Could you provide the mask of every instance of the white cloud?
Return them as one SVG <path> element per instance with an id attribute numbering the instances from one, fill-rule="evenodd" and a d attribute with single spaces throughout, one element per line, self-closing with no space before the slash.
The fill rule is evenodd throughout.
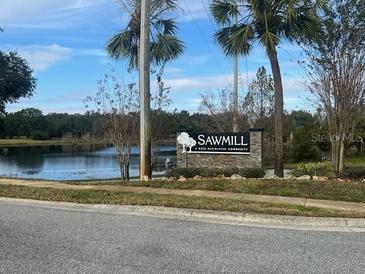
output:
<path id="1" fill-rule="evenodd" d="M 45 11 L 50 12 L 71 10 L 88 8 L 94 6 L 106 3 L 108 1 L 104 0 L 45 0 L 2 0 L 1 5 L 0 14 L 1 22 L 5 22 L 14 20 L 25 16 L 31 18 L 35 14 L 41 13 L 45 14 Z"/>
<path id="2" fill-rule="evenodd" d="M 1 0 L 0 19 L 0 24 L 5 27 L 37 28 L 44 29 L 60 27 L 65 28 L 78 26 L 78 23 L 85 19 L 85 16 L 90 13 L 91 8 L 108 3 L 108 0 Z"/>
<path id="3" fill-rule="evenodd" d="M 43 8 L 49 5 L 51 1 L 45 0 L 26 0 L 28 1 L 20 0 L 3 0 L 1 4 L 0 15 L 0 22 L 3 23 L 9 23 L 16 18 L 22 18 L 25 16 L 29 16 L 29 17 L 33 15 Z"/>
<path id="4" fill-rule="evenodd" d="M 185 76 L 187 71 L 193 66 L 199 66 L 207 63 L 211 57 L 212 56 L 207 54 L 203 54 L 201 55 L 186 55 L 181 57 L 177 62 L 178 65 L 176 66 L 167 65 L 164 71 L 165 75 L 165 77 L 170 78 L 174 78 L 183 77 Z"/>
<path id="5" fill-rule="evenodd" d="M 299 77 L 287 76 L 283 76 L 282 79 L 283 83 L 283 87 L 284 93 L 286 93 L 303 92 L 306 88 L 306 80 L 303 78 Z"/>
<path id="6" fill-rule="evenodd" d="M 76 89 L 71 91 L 67 90 L 65 93 L 57 94 L 57 96 L 51 96 L 49 91 L 43 90 L 38 90 L 34 96 L 30 98 L 21 98 L 17 103 L 7 104 L 7 112 L 13 112 L 18 111 L 25 108 L 37 108 L 41 110 L 45 113 L 65 113 L 63 112 L 72 113 L 84 113 L 86 110 L 84 106 L 83 101 L 87 96 L 92 95 L 94 91 L 93 88 L 86 88 L 84 89 Z"/>
<path id="7" fill-rule="evenodd" d="M 194 0 L 178 0 L 178 4 L 181 8 L 178 13 L 179 15 L 178 20 L 181 22 L 188 22 L 196 20 L 208 18 L 207 12 L 209 12 L 209 1 L 205 0 L 203 0 L 205 6 L 203 5 L 202 1 Z M 205 10 L 205 7 L 206 7 L 207 10 Z"/>
<path id="8" fill-rule="evenodd" d="M 90 49 L 84 48 L 86 49 L 74 49 L 73 52 L 74 55 L 86 56 L 103 57 L 107 57 L 107 53 L 106 53 L 105 49 L 93 48 L 88 48 Z"/>
<path id="9" fill-rule="evenodd" d="M 165 80 L 167 86 L 171 86 L 172 91 L 199 91 L 203 92 L 209 90 L 215 90 L 230 87 L 232 84 L 233 78 L 233 74 L 220 74 L 218 75 L 207 76 L 197 77 L 192 77 L 170 78 Z M 248 72 L 249 81 L 251 81 L 255 75 L 255 72 Z M 246 79 L 246 74 L 242 72 L 241 76 L 242 80 Z"/>
<path id="10" fill-rule="evenodd" d="M 195 66 L 204 64 L 210 60 L 211 56 L 210 54 L 202 54 L 204 55 L 186 56 L 182 57 L 182 58 L 181 62 L 187 65 L 191 66 Z"/>
<path id="11" fill-rule="evenodd" d="M 164 70 L 164 76 L 166 77 L 173 78 L 178 77 L 182 77 L 184 74 L 184 69 L 180 68 L 181 67 L 167 66 Z"/>
<path id="12" fill-rule="evenodd" d="M 120 26 L 121 22 L 125 23 L 125 19 L 126 14 L 120 6 L 114 5 L 119 1 L 109 0 L 1 0 L 0 19 L 0 25 L 11 28 L 55 29 L 77 28 L 86 25 L 89 30 L 98 29 L 103 29 L 105 26 L 98 24 L 103 18 L 110 20 L 109 23 L 115 26 Z M 209 10 L 209 0 L 203 0 L 207 9 L 206 11 L 201 1 L 193 0 L 178 0 L 178 10 L 170 14 L 180 22 L 190 22 L 194 20 L 207 19 Z"/>
<path id="13" fill-rule="evenodd" d="M 180 91 L 189 92 L 205 92 L 209 90 L 214 92 L 220 89 L 232 87 L 233 75 L 231 74 L 221 74 L 219 75 L 206 76 L 198 77 L 183 77 L 169 78 L 165 79 L 166 85 L 171 87 L 171 92 L 182 92 Z M 304 78 L 299 77 L 283 76 L 283 84 L 284 96 L 302 96 L 306 94 L 305 82 Z M 254 79 L 256 75 L 256 71 L 250 71 L 247 73 L 241 73 L 239 77 L 239 87 L 244 93 L 247 92 L 247 83 L 249 83 Z"/>
<path id="14" fill-rule="evenodd" d="M 38 72 L 47 70 L 51 66 L 61 61 L 69 58 L 72 50 L 69 48 L 63 47 L 57 44 L 53 44 L 51 45 L 43 46 L 37 45 L 33 45 L 21 47 L 20 46 L 17 50 L 20 56 L 21 56 L 27 60 L 31 67 L 33 69 Z"/>
<path id="15" fill-rule="evenodd" d="M 173 102 L 172 108 L 174 109 L 175 108 L 179 110 L 185 110 L 191 113 L 199 112 L 200 111 L 201 97 L 198 93 L 197 97 L 191 98 L 186 100 L 182 100 L 174 101 Z"/>
<path id="16" fill-rule="evenodd" d="M 216 76 L 196 77 L 174 78 L 166 79 L 165 81 L 167 86 L 171 86 L 172 91 L 184 91 L 199 90 L 204 91 L 212 88 L 216 89 L 220 88 L 224 88 L 230 84 L 229 79 L 232 77 L 228 75 L 218 75 Z"/>

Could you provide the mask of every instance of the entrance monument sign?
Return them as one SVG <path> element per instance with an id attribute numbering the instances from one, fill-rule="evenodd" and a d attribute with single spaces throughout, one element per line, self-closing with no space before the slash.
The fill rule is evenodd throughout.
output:
<path id="1" fill-rule="evenodd" d="M 187 144 L 188 149 L 187 153 L 197 154 L 201 153 L 216 154 L 250 154 L 250 135 L 248 131 L 243 133 L 201 133 L 190 136 L 186 133 L 181 133 L 176 141 L 182 145 Z M 187 140 L 187 142 L 184 141 Z"/>
<path id="2" fill-rule="evenodd" d="M 205 133 L 189 134 L 185 132 L 179 134 L 177 138 L 177 167 L 201 167 L 218 168 L 237 167 L 241 168 L 248 167 L 253 167 L 262 168 L 262 129 L 250 129 L 246 131 L 238 133 Z"/>

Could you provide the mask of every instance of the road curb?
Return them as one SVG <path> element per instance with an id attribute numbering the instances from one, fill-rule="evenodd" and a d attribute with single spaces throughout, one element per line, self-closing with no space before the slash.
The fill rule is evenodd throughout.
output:
<path id="1" fill-rule="evenodd" d="M 22 205 L 45 208 L 74 211 L 92 212 L 99 213 L 123 215 L 138 215 L 138 216 L 185 220 L 236 225 L 290 229 L 324 231 L 357 232 L 365 232 L 365 219 L 347 218 L 306 217 L 300 216 L 289 216 L 277 215 L 255 214 L 193 209 L 175 208 L 152 206 L 113 205 L 101 204 L 85 204 L 65 202 L 44 201 L 23 199 L 7 198 L 0 198 L 0 205 Z"/>

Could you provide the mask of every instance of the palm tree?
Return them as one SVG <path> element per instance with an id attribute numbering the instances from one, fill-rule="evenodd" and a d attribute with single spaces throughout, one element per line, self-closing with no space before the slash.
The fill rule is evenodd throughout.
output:
<path id="1" fill-rule="evenodd" d="M 147 175 L 150 179 L 152 175 L 151 162 L 151 145 L 150 92 L 150 64 L 163 67 L 167 62 L 176 58 L 183 53 L 184 46 L 182 42 L 176 37 L 177 27 L 173 19 L 169 18 L 169 14 L 177 8 L 176 0 L 119 0 L 124 7 L 130 13 L 130 19 L 127 27 L 112 37 L 108 43 L 106 48 L 108 53 L 112 58 L 119 59 L 127 59 L 129 63 L 128 70 L 136 69 L 140 69 L 140 103 L 141 107 L 140 114 L 140 146 L 141 150 L 140 165 L 140 176 L 142 180 Z M 139 58 L 143 61 L 139 65 Z M 144 41 L 142 46 L 140 41 Z M 144 28 L 142 29 L 141 22 Z"/>
<path id="2" fill-rule="evenodd" d="M 163 65 L 167 62 L 177 58 L 183 53 L 184 47 L 183 42 L 176 37 L 177 27 L 175 22 L 172 18 L 168 18 L 169 14 L 177 8 L 176 0 L 152 0 L 151 9 L 151 32 L 150 45 L 151 53 L 150 55 L 152 64 L 157 65 Z M 113 36 L 107 43 L 106 49 L 108 54 L 113 58 L 118 60 L 123 59 L 127 59 L 129 64 L 128 67 L 129 70 L 138 69 L 138 61 L 140 34 L 140 25 L 141 21 L 140 10 L 141 0 L 121 0 L 123 7 L 129 11 L 130 19 L 125 29 L 122 30 Z"/>
<path id="3" fill-rule="evenodd" d="M 217 42 L 223 49 L 226 55 L 248 55 L 251 51 L 256 43 L 261 44 L 265 49 L 270 61 L 274 80 L 275 98 L 275 176 L 284 177 L 283 162 L 283 94 L 282 79 L 278 60 L 277 49 L 282 40 L 295 41 L 299 41 L 310 40 L 316 33 L 318 22 L 316 12 L 318 0 L 257 0 L 215 0 L 211 5 L 211 12 L 216 23 L 222 28 L 215 33 L 214 37 Z M 237 23 L 234 22 L 238 18 Z"/>

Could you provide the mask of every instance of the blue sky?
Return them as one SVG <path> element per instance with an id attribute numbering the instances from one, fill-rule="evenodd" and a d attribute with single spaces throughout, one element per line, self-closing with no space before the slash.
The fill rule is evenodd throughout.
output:
<path id="1" fill-rule="evenodd" d="M 0 24 L 6 31 L 0 34 L 0 50 L 16 50 L 26 59 L 34 70 L 38 81 L 36 93 L 31 99 L 22 99 L 16 104 L 8 105 L 7 110 L 11 112 L 28 107 L 40 108 L 44 113 L 59 112 L 81 113 L 85 111 L 82 100 L 96 93 L 96 81 L 113 68 L 117 69 L 121 78 L 127 82 L 137 80 L 137 72 L 127 73 L 126 62 L 116 62 L 107 57 L 104 50 L 106 41 L 116 32 L 125 26 L 128 15 L 114 0 L 2 0 L 0 14 Z M 232 86 L 232 64 L 230 59 L 225 57 L 213 40 L 212 36 L 216 28 L 209 19 L 203 4 L 208 6 L 209 0 L 180 0 L 181 9 L 175 14 L 179 24 L 179 38 L 184 41 L 186 48 L 184 55 L 166 67 L 164 77 L 167 86 L 171 87 L 172 104 L 170 109 L 185 109 L 192 112 L 199 110 L 200 94 L 209 91 L 215 92 L 219 89 Z M 297 46 L 284 42 L 279 50 L 279 58 L 283 75 L 285 106 L 287 110 L 300 109 L 309 110 L 313 108 L 306 98 L 310 95 L 305 90 L 303 69 L 296 62 L 303 58 L 301 49 Z M 247 84 L 253 79 L 258 67 L 264 66 L 271 72 L 268 60 L 263 49 L 257 45 L 251 55 L 240 59 L 240 92 L 243 96 L 247 90 Z"/>

